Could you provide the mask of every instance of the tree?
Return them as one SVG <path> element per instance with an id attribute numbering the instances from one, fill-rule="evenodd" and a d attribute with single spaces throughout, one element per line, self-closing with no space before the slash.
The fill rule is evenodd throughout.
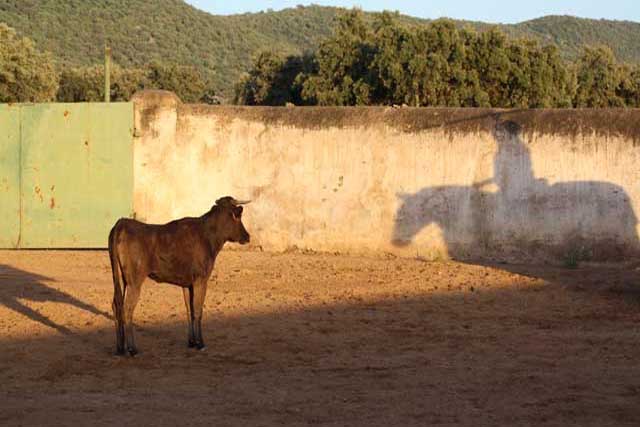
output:
<path id="1" fill-rule="evenodd" d="M 192 67 L 165 65 L 155 63 L 143 68 L 122 68 L 115 63 L 111 70 L 111 101 L 129 101 L 135 92 L 144 89 L 160 89 L 173 91 L 185 102 L 202 102 L 210 104 L 221 102 L 213 90 L 202 78 L 199 72 Z M 61 102 L 101 102 L 104 98 L 104 67 L 97 65 L 88 67 L 72 68 L 63 70 L 60 76 L 60 83 L 56 99 Z"/>
<path id="2" fill-rule="evenodd" d="M 570 77 L 565 65 L 562 61 L 557 50 L 554 46 L 540 47 L 537 42 L 529 40 L 523 40 L 516 42 L 510 43 L 508 47 L 508 55 L 511 63 L 507 85 L 507 92 L 504 105 L 499 105 L 500 107 L 523 108 L 538 108 L 567 107 L 571 106 L 572 95 L 571 90 Z"/>
<path id="3" fill-rule="evenodd" d="M 467 53 L 469 42 L 478 36 L 465 30 L 459 31 L 451 20 L 440 20 L 425 28 L 408 29 L 397 24 L 392 14 L 384 13 L 374 24 L 375 57 L 372 66 L 378 78 L 377 96 L 376 100 L 384 104 L 399 104 L 403 103 L 416 106 L 436 106 L 471 107 L 488 105 L 487 96 L 481 89 L 478 74 L 469 61 Z"/>
<path id="4" fill-rule="evenodd" d="M 369 105 L 373 96 L 375 75 L 370 71 L 375 52 L 375 48 L 372 42 L 372 34 L 370 26 L 365 23 L 361 10 L 353 10 L 339 17 L 336 30 L 332 36 L 321 43 L 316 56 L 318 71 L 304 80 L 302 95 L 305 100 L 315 100 L 320 105 Z"/>
<path id="5" fill-rule="evenodd" d="M 496 28 L 493 28 L 488 31 L 478 35 L 472 34 L 467 38 L 468 66 L 471 69 L 476 71 L 479 81 L 479 85 L 486 94 L 491 106 L 496 107 L 509 105 L 508 87 L 509 75 L 511 68 L 511 63 L 508 53 L 506 36 Z"/>
<path id="6" fill-rule="evenodd" d="M 204 79 L 201 73 L 195 67 L 178 65 L 168 65 L 155 62 L 146 66 L 147 74 L 146 78 L 148 82 L 149 88 L 166 90 L 174 92 L 183 102 L 188 103 L 201 102 L 205 96 L 210 96 L 208 84 Z"/>
<path id="7" fill-rule="evenodd" d="M 408 68 L 406 50 L 411 40 L 410 31 L 398 25 L 395 20 L 398 15 L 384 12 L 375 20 L 373 29 L 374 33 L 372 42 L 376 45 L 376 52 L 370 67 L 377 80 L 376 103 L 390 105 L 408 103 L 412 103 L 408 89 L 411 85 L 410 81 L 411 77 Z"/>
<path id="8" fill-rule="evenodd" d="M 316 105 L 379 105 L 406 104 L 415 106 L 525 108 L 594 107 L 637 106 L 640 102 L 640 67 L 619 66 L 609 49 L 587 49 L 576 65 L 565 64 L 557 47 L 526 39 L 510 40 L 496 27 L 477 34 L 474 30 L 460 29 L 452 21 L 439 20 L 424 26 L 398 25 L 398 15 L 384 11 L 370 24 L 359 10 L 352 10 L 340 17 L 333 35 L 323 41 L 316 52 L 306 60 L 296 56 L 285 58 L 273 53 L 263 53 L 258 57 L 249 73 L 238 85 L 237 102 L 254 105 L 280 105 L 301 98 L 306 103 Z"/>
<path id="9" fill-rule="evenodd" d="M 60 83 L 56 99 L 60 102 L 102 102 L 104 98 L 104 66 L 91 66 L 93 67 L 73 68 L 63 70 L 60 76 Z M 111 100 L 116 102 L 119 101 L 129 101 L 135 92 L 147 88 L 149 84 L 145 70 L 141 69 L 124 69 L 114 64 L 111 71 Z"/>
<path id="10" fill-rule="evenodd" d="M 53 60 L 48 53 L 39 52 L 30 38 L 20 38 L 13 29 L 0 22 L 0 102 L 46 102 L 54 99 L 58 85 L 58 77 Z"/>
<path id="11" fill-rule="evenodd" d="M 617 91 L 618 95 L 622 98 L 627 107 L 640 108 L 640 66 L 638 65 L 631 66 L 627 65 L 623 65 L 620 69 L 621 77 L 621 81 Z"/>
<path id="12" fill-rule="evenodd" d="M 307 54 L 301 56 L 293 55 L 284 57 L 271 51 L 264 51 L 257 56 L 250 71 L 236 85 L 235 103 L 247 105 L 284 105 L 289 102 L 298 105 L 303 105 L 308 102 L 302 98 L 302 87 L 304 79 L 301 75 L 312 73 L 314 56 Z"/>
<path id="13" fill-rule="evenodd" d="M 618 95 L 617 91 L 621 83 L 620 71 L 613 54 L 609 48 L 603 47 L 592 48 L 586 47 L 582 55 L 577 62 L 577 89 L 574 101 L 574 105 L 579 108 L 596 108 L 619 107 L 624 106 L 624 100 Z"/>
<path id="14" fill-rule="evenodd" d="M 453 107 L 468 106 L 473 95 L 468 92 L 470 88 L 478 86 L 478 82 L 469 79 L 470 75 L 469 70 L 466 66 L 466 50 L 463 39 L 453 23 L 447 20 L 440 20 L 425 28 L 416 31 L 411 39 L 411 45 L 409 49 L 405 49 L 405 55 L 410 73 L 410 84 L 407 88 L 409 97 L 415 99 L 415 106 L 448 106 Z"/>
<path id="15" fill-rule="evenodd" d="M 537 71 L 533 73 L 534 87 L 534 91 L 533 102 L 528 106 L 536 108 L 571 108 L 575 90 L 575 78 L 570 69 L 560 56 L 560 52 L 556 46 L 552 45 L 547 45 L 540 50 L 540 59 L 541 69 L 539 70 L 534 67 Z"/>

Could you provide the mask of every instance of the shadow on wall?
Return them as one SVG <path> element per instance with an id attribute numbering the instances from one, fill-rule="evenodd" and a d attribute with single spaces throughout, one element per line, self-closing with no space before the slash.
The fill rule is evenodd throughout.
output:
<path id="1" fill-rule="evenodd" d="M 50 319 L 24 304 L 19 300 L 28 300 L 36 302 L 49 302 L 66 304 L 112 320 L 112 316 L 66 293 L 47 286 L 41 282 L 53 280 L 47 277 L 14 268 L 10 266 L 0 264 L 0 287 L 2 291 L 0 295 L 0 304 L 27 317 L 32 320 L 52 328 L 65 335 L 70 335 L 71 331 L 67 328 L 54 322 Z"/>
<path id="2" fill-rule="evenodd" d="M 400 194 L 401 205 L 396 214 L 392 243 L 400 248 L 411 245 L 418 233 L 431 224 L 437 225 L 443 234 L 449 258 L 459 260 L 524 261 L 547 260 L 573 264 L 583 260 L 611 261 L 638 254 L 640 246 L 636 229 L 637 219 L 625 190 L 616 184 L 599 181 L 571 181 L 549 185 L 546 180 L 534 177 L 529 150 L 521 138 L 521 126 L 513 121 L 501 121 L 498 114 L 493 134 L 499 147 L 494 160 L 494 178 L 471 186 L 438 186 L 425 188 L 414 194 Z M 499 189 L 493 193 L 483 188 L 493 183 Z"/>

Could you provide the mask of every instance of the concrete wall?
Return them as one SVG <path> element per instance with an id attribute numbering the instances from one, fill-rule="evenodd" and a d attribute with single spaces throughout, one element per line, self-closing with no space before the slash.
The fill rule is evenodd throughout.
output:
<path id="1" fill-rule="evenodd" d="M 640 253 L 637 213 L 640 208 L 640 110 L 514 110 L 379 108 L 276 108 L 185 105 L 168 92 L 142 92 L 135 97 L 134 180 L 134 209 L 139 219 L 157 224 L 182 216 L 200 215 L 210 208 L 216 198 L 223 195 L 252 199 L 244 220 L 256 244 L 267 250 L 301 249 L 441 258 L 528 261 L 543 259 L 558 261 L 577 258 L 619 260 Z"/>

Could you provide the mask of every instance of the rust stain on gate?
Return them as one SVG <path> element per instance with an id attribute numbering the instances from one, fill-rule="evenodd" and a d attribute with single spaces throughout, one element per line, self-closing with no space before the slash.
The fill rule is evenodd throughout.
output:
<path id="1" fill-rule="evenodd" d="M 131 215 L 133 199 L 133 103 L 81 103 L 76 104 L 36 104 L 0 105 L 0 196 L 0 213 L 5 219 L 0 226 L 0 248 L 106 248 L 109 229 L 118 218 Z"/>

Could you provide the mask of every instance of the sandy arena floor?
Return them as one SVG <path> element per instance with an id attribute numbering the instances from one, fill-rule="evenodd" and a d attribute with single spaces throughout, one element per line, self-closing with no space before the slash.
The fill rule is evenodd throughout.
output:
<path id="1" fill-rule="evenodd" d="M 139 355 L 135 358 L 114 357 L 114 330 L 111 315 L 112 281 L 106 251 L 46 252 L 0 252 L 0 425 L 212 425 L 219 426 L 322 425 L 351 426 L 468 425 L 531 425 L 640 426 L 640 270 L 633 267 L 582 267 L 576 270 L 505 265 L 483 266 L 413 260 L 356 258 L 336 256 L 224 251 L 217 262 L 217 278 L 210 283 L 203 329 L 207 348 L 203 353 L 187 349 L 185 312 L 180 288 L 146 282 L 136 316 Z"/>

